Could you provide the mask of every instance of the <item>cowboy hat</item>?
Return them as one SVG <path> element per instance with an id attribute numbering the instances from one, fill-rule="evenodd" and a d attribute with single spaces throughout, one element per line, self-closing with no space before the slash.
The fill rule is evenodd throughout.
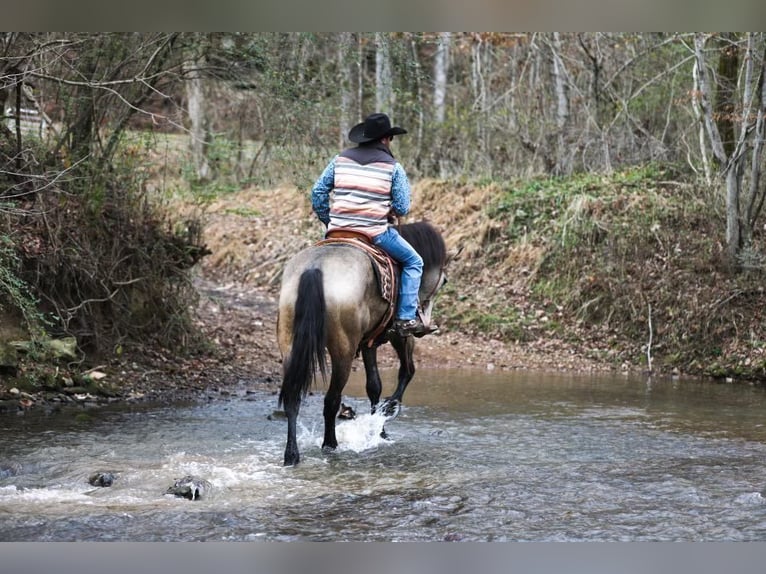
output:
<path id="1" fill-rule="evenodd" d="M 389 117 L 383 113 L 373 113 L 365 118 L 363 122 L 356 125 L 349 131 L 348 138 L 351 141 L 357 143 L 365 143 L 379 140 L 384 137 L 396 135 L 406 134 L 408 131 L 400 127 L 392 127 Z"/>

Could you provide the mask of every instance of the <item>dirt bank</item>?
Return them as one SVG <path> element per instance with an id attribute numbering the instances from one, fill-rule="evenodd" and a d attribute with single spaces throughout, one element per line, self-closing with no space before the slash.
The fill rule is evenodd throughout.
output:
<path id="1" fill-rule="evenodd" d="M 276 301 L 280 271 L 284 262 L 291 254 L 321 238 L 323 228 L 311 213 L 307 195 L 293 189 L 283 188 L 268 191 L 249 190 L 227 196 L 206 207 L 206 242 L 213 253 L 203 261 L 200 270 L 200 284 L 204 295 L 199 314 L 201 325 L 230 352 L 232 363 L 250 368 L 257 376 L 279 377 L 280 368 L 275 339 Z M 442 328 L 437 333 L 418 340 L 415 355 L 418 366 L 424 368 L 535 369 L 587 372 L 613 370 L 615 365 L 595 360 L 574 345 L 547 337 L 521 343 L 510 343 L 484 337 L 479 333 L 466 333 L 440 319 L 438 298 L 434 315 Z M 424 182 L 413 189 L 414 210 L 409 221 L 428 217 L 444 234 L 449 248 L 463 247 L 463 254 L 448 271 L 453 295 L 473 292 L 479 302 L 482 295 L 474 290 L 479 278 L 474 275 L 472 255 L 480 248 L 482 224 L 476 214 L 486 200 L 487 191 L 466 190 L 454 192 L 452 206 L 431 211 L 429 207 L 441 201 L 439 195 L 442 189 L 430 182 Z M 525 305 L 522 279 L 531 257 L 516 251 L 509 251 L 509 263 L 522 270 L 517 278 L 506 276 L 506 281 L 514 283 L 519 299 L 508 303 Z M 381 365 L 387 367 L 396 365 L 396 358 L 389 346 L 384 346 L 379 353 Z M 450 223 L 459 220 L 462 224 L 456 228 Z"/>

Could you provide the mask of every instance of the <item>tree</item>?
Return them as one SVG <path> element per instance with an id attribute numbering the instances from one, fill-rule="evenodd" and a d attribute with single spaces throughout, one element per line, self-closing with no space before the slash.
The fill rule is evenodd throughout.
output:
<path id="1" fill-rule="evenodd" d="M 187 100 L 187 107 L 190 123 L 190 149 L 196 177 L 200 181 L 206 181 L 212 176 L 208 155 L 211 143 L 210 118 L 206 85 L 207 55 L 210 45 L 210 40 L 206 33 L 196 33 L 194 42 L 188 47 L 188 59 L 184 64 L 186 79 L 185 83 Z"/>
<path id="2" fill-rule="evenodd" d="M 447 78 L 449 67 L 449 51 L 451 39 L 451 32 L 441 32 L 438 39 L 437 48 L 434 60 L 434 89 L 433 93 L 434 119 L 437 124 L 443 123 L 445 118 L 447 83 Z"/>
<path id="3" fill-rule="evenodd" d="M 340 112 L 339 115 L 339 138 L 338 147 L 343 148 L 345 144 L 345 138 L 352 124 L 352 106 L 354 90 L 353 71 L 353 65 L 354 61 L 351 57 L 355 52 L 353 49 L 353 37 L 352 33 L 346 32 L 340 32 L 337 39 L 338 49 L 337 58 L 339 73 Z"/>
<path id="4" fill-rule="evenodd" d="M 21 296 L 26 285 L 49 334 L 75 336 L 81 349 L 108 351 L 127 342 L 146 341 L 151 337 L 180 347 L 190 334 L 189 311 L 196 296 L 184 272 L 200 258 L 190 237 L 200 238 L 201 227 L 191 218 L 183 229 L 174 226 L 167 213 L 147 196 L 145 159 L 140 143 L 124 141 L 128 127 L 138 118 L 160 119 L 150 103 L 164 100 L 179 75 L 181 61 L 175 48 L 182 35 L 173 33 L 37 33 L 8 37 L 0 63 L 4 88 L 8 63 L 17 68 L 11 79 L 43 113 L 49 111 L 56 128 L 44 136 L 17 132 L 15 139 L 0 129 L 0 210 L 4 216 L 0 220 L 0 298 L 10 294 L 11 303 L 27 318 L 30 312 Z"/>
<path id="5" fill-rule="evenodd" d="M 549 43 L 549 47 L 551 54 L 551 70 L 556 102 L 555 124 L 556 128 L 556 154 L 557 162 L 553 172 L 558 175 L 569 171 L 566 166 L 567 158 L 566 148 L 568 143 L 566 130 L 568 126 L 570 114 L 569 91 L 569 84 L 566 70 L 561 55 L 562 44 L 559 32 L 554 32 Z"/>
<path id="6" fill-rule="evenodd" d="M 718 100 L 726 103 L 724 109 L 729 111 L 724 118 L 716 115 L 713 103 L 713 83 L 711 70 L 707 60 L 710 35 L 701 33 L 694 36 L 694 51 L 697 63 L 697 76 L 700 105 L 709 142 L 714 156 L 720 167 L 720 175 L 725 183 L 726 229 L 726 242 L 730 263 L 735 266 L 748 265 L 752 246 L 753 231 L 762 209 L 766 192 L 761 182 L 761 170 L 764 136 L 766 132 L 766 89 L 764 79 L 766 72 L 766 33 L 747 33 L 740 36 L 731 36 L 714 52 L 726 61 L 718 67 L 728 71 L 721 77 L 724 84 L 720 91 L 727 94 Z M 740 86 L 736 94 L 730 81 L 735 72 L 729 70 L 739 50 L 744 54 L 739 70 Z M 733 142 L 726 141 L 731 137 Z"/>
<path id="7" fill-rule="evenodd" d="M 389 38 L 387 34 L 379 32 L 375 34 L 376 59 L 375 76 L 376 81 L 375 85 L 376 89 L 376 110 L 391 114 L 393 99 L 390 48 L 389 45 Z"/>

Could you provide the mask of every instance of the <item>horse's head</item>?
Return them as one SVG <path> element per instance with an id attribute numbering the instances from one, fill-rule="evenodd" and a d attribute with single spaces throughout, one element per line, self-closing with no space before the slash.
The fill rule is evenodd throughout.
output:
<path id="1" fill-rule="evenodd" d="M 447 281 L 446 268 L 450 261 L 457 256 L 459 250 L 448 252 L 444 241 L 440 233 L 428 222 L 423 221 L 400 226 L 399 230 L 401 234 L 414 248 L 421 256 L 423 260 L 423 271 L 419 293 L 419 299 L 422 311 L 422 319 L 425 326 L 430 326 L 433 307 L 435 296 Z"/>

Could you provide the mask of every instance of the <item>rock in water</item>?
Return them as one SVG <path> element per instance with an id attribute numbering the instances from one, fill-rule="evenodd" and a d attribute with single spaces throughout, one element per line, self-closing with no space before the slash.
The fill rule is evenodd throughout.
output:
<path id="1" fill-rule="evenodd" d="M 191 500 L 199 500 L 206 497 L 212 489 L 212 485 L 209 481 L 189 475 L 176 480 L 173 485 L 168 488 L 165 494 L 173 494 L 174 496 L 181 497 Z"/>
<path id="2" fill-rule="evenodd" d="M 112 486 L 116 478 L 115 474 L 111 472 L 96 472 L 90 476 L 88 481 L 92 486 L 103 487 L 108 487 Z"/>
<path id="3" fill-rule="evenodd" d="M 22 469 L 22 464 L 14 462 L 8 463 L 4 463 L 0 462 L 0 479 L 9 477 L 16 476 L 21 473 Z"/>

